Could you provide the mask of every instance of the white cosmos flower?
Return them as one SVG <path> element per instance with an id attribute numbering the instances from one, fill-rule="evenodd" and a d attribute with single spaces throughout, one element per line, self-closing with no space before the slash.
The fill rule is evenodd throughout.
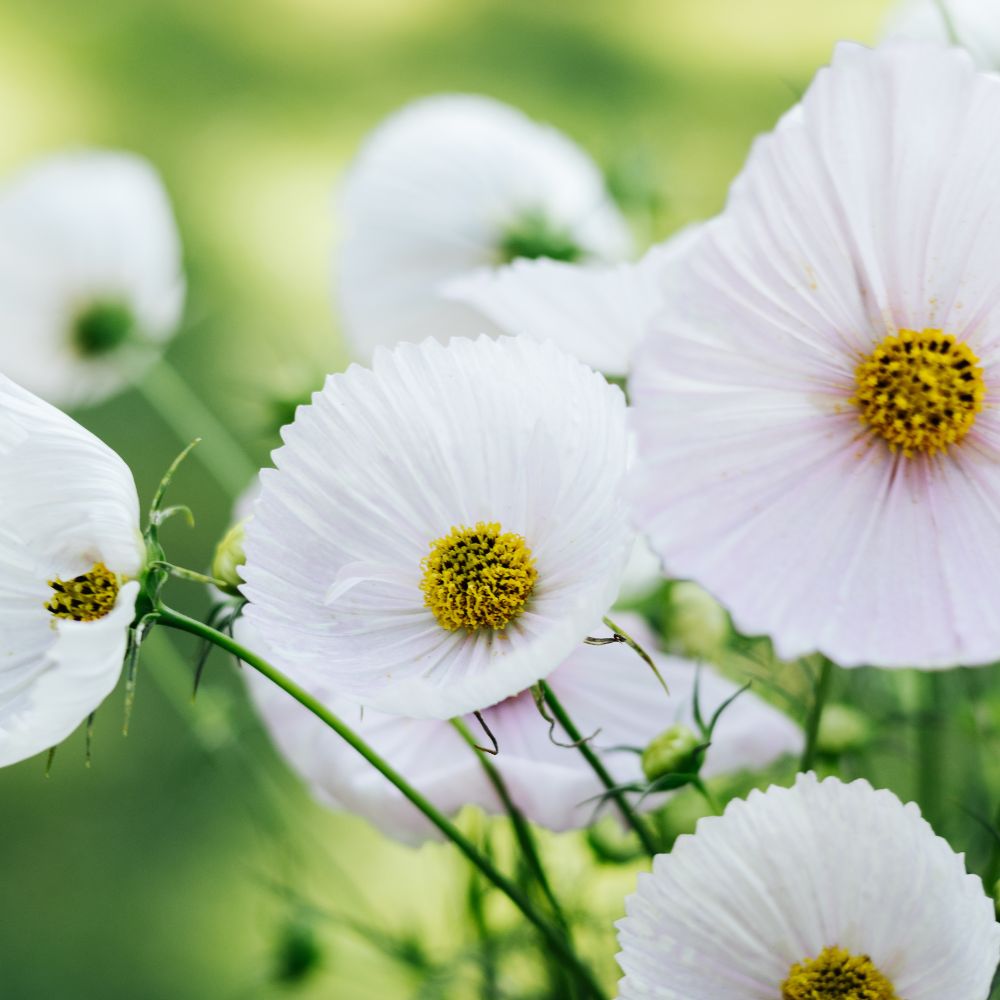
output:
<path id="1" fill-rule="evenodd" d="M 556 667 L 612 605 L 633 539 L 625 514 L 622 489 L 627 457 L 624 397 L 619 389 L 557 349 L 521 338 L 432 341 L 377 352 L 372 371 L 356 366 L 331 378 L 283 432 L 285 446 L 274 453 L 275 469 L 261 473 L 262 493 L 246 532 L 246 614 L 281 663 L 304 684 L 320 681 L 377 709 L 440 718 L 478 709 L 521 691 Z"/>
<path id="2" fill-rule="evenodd" d="M 947 44 L 958 43 L 969 51 L 982 70 L 1000 70 L 1000 7 L 995 0 L 903 0 L 891 9 L 886 25 L 885 35 L 890 38 L 941 42 Z"/>
<path id="3" fill-rule="evenodd" d="M 360 357 L 367 360 L 376 346 L 423 339 L 429 332 L 442 341 L 486 326 L 469 308 L 441 297 L 440 289 L 448 279 L 521 257 L 611 260 L 627 255 L 631 242 L 623 219 L 609 198 L 599 169 L 579 147 L 555 129 L 535 123 L 517 110 L 487 97 L 449 94 L 416 101 L 390 117 L 367 140 L 347 177 L 339 206 L 345 233 L 337 263 L 337 294 L 349 339 Z"/>
<path id="4" fill-rule="evenodd" d="M 168 199 L 155 169 L 139 157 L 118 152 L 89 151 L 56 155 L 28 166 L 0 187 L 0 368 L 21 384 L 60 407 L 101 401 L 132 381 L 155 358 L 160 344 L 176 329 L 185 297 L 178 235 Z"/>
<path id="5" fill-rule="evenodd" d="M 56 745 L 83 721 L 113 688 L 120 673 L 139 586 L 136 578 L 145 561 L 135 486 L 129 470 L 116 454 L 68 417 L 0 375 L 0 635 L 0 765 L 8 765 Z"/>
<path id="6" fill-rule="evenodd" d="M 660 306 L 661 284 L 657 278 L 662 267 L 686 242 L 692 230 L 683 230 L 679 235 L 650 249 L 639 262 L 608 265 L 583 265 L 545 259 L 522 259 L 500 268 L 482 268 L 445 284 L 443 293 L 474 308 L 506 333 L 553 341 L 559 348 L 607 375 L 619 378 L 628 374 L 636 348 L 649 329 Z"/>
<path id="7" fill-rule="evenodd" d="M 693 727 L 692 700 L 696 666 L 690 662 L 657 654 L 656 663 L 671 687 L 669 699 L 647 665 L 627 646 L 578 646 L 547 680 L 583 735 L 598 733 L 590 742 L 618 783 L 643 781 L 638 756 L 608 748 L 645 745 L 675 722 Z M 429 822 L 355 751 L 314 716 L 261 675 L 247 667 L 246 675 L 253 698 L 277 746 L 324 803 L 365 817 L 388 835 L 412 843 L 435 834 Z M 529 691 L 524 691 L 482 712 L 498 743 L 499 754 L 492 758 L 517 806 L 532 821 L 556 831 L 585 827 L 593 820 L 603 787 L 576 747 L 555 745 Z M 450 816 L 469 803 L 498 814 L 504 809 L 476 756 L 448 721 L 408 718 L 359 709 L 356 703 L 317 689 L 313 692 L 440 809 Z M 743 692 L 720 718 L 702 771 L 705 776 L 762 768 L 782 755 L 800 753 L 803 733 L 791 720 L 750 692 Z M 736 686 L 708 669 L 701 670 L 700 703 L 706 717 L 737 691 Z M 653 638 L 640 619 L 625 615 L 619 624 L 652 651 Z M 239 640 L 257 652 L 256 639 L 244 620 L 236 624 Z M 469 715 L 465 724 L 482 745 L 491 745 L 477 720 Z M 554 738 L 565 745 L 571 741 L 557 725 Z M 663 795 L 646 799 L 647 808 L 663 803 Z M 592 634 L 607 634 L 599 624 Z"/>
<path id="8" fill-rule="evenodd" d="M 672 575 L 699 581 L 726 606 L 743 633 L 771 635 L 783 658 L 818 650 L 843 665 L 942 667 L 989 662 L 1000 656 L 995 567 L 1000 559 L 1000 368 L 1000 143 L 1000 79 L 976 72 L 965 51 L 915 43 L 890 44 L 874 51 L 846 42 L 774 133 L 758 140 L 721 216 L 710 222 L 663 272 L 665 304 L 655 330 L 640 349 L 630 387 L 639 446 L 634 487 L 636 519 Z"/>
<path id="9" fill-rule="evenodd" d="M 681 837 L 670 854 L 656 857 L 652 873 L 639 874 L 638 892 L 626 900 L 626 916 L 619 924 L 620 1000 L 815 1000 L 826 996 L 876 1000 L 986 1000 L 1000 953 L 1000 927 L 979 878 L 966 873 L 963 859 L 923 820 L 915 804 L 903 805 L 891 792 L 874 790 L 865 780 L 847 784 L 806 774 L 790 790 L 776 787 L 729 804 L 721 817 L 702 818 L 694 835 Z"/>

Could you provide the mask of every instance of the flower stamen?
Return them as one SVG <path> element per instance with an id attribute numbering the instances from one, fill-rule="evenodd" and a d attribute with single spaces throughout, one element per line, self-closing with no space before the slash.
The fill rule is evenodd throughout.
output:
<path id="1" fill-rule="evenodd" d="M 856 391 L 850 401 L 858 407 L 860 422 L 887 442 L 890 448 L 911 458 L 915 453 L 933 454 L 961 441 L 973 426 L 976 416 L 983 408 L 985 385 L 979 360 L 966 344 L 958 342 L 954 336 L 932 329 L 916 332 L 904 329 L 885 338 L 855 369 Z"/>
<path id="2" fill-rule="evenodd" d="M 816 957 L 793 965 L 781 988 L 781 1000 L 899 1000 L 892 983 L 877 969 L 868 956 L 853 956 L 847 950 L 837 947 L 827 947 Z"/>
<path id="3" fill-rule="evenodd" d="M 94 621 L 104 617 L 114 609 L 120 586 L 120 578 L 110 571 L 103 562 L 98 562 L 87 572 L 69 580 L 55 579 L 48 582 L 54 593 L 46 605 L 47 610 L 57 618 L 81 622 Z"/>
<path id="4" fill-rule="evenodd" d="M 473 630 L 487 627 L 496 630 L 503 629 L 522 611 L 532 592 L 538 575 L 531 551 L 522 536 L 502 530 L 498 523 L 479 522 L 473 527 L 453 527 L 449 534 L 431 543 L 430 554 L 422 560 L 423 576 L 421 585 L 426 605 L 443 628 L 452 631 L 462 628 Z"/>

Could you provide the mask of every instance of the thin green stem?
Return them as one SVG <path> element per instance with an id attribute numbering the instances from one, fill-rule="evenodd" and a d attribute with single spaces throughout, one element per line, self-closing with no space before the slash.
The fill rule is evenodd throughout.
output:
<path id="1" fill-rule="evenodd" d="M 341 737 L 385 777 L 495 886 L 505 894 L 562 958 L 595 1000 L 604 1000 L 605 995 L 593 972 L 578 957 L 564 935 L 538 913 L 530 899 L 466 838 L 455 825 L 372 748 L 315 698 L 271 664 L 230 637 L 194 619 L 161 605 L 155 611 L 160 623 L 206 640 L 230 653 L 262 674 L 291 696 Z"/>
<path id="2" fill-rule="evenodd" d="M 486 754 L 479 750 L 474 737 L 462 719 L 454 718 L 451 723 L 477 756 L 483 769 L 498 795 L 511 821 L 517 841 L 534 877 L 545 896 L 559 924 L 568 932 L 568 924 L 546 874 L 534 836 L 525 817 L 513 800 L 500 772 Z"/>
<path id="3" fill-rule="evenodd" d="M 657 846 L 641 817 L 632 807 L 624 793 L 618 788 L 612 776 L 581 734 L 555 694 L 545 681 L 540 681 L 539 685 L 545 700 L 553 715 L 563 728 L 570 740 L 574 742 L 603 785 L 621 813 L 627 825 L 634 830 L 647 853 L 652 857 L 659 853 Z"/>
<path id="4" fill-rule="evenodd" d="M 669 687 L 652 658 L 638 642 L 616 624 L 608 617 L 604 617 L 603 623 L 645 662 L 655 676 L 667 695 L 670 694 Z"/>
<path id="5" fill-rule="evenodd" d="M 151 566 L 160 566 L 173 577 L 214 587 L 225 593 L 233 593 L 233 587 L 225 581 L 220 580 L 212 576 L 165 562 L 155 561 Z"/>
<path id="6" fill-rule="evenodd" d="M 939 833 L 943 815 L 944 766 L 945 762 L 942 704 L 946 695 L 944 679 L 938 672 L 926 672 L 919 677 L 922 687 L 921 710 L 919 716 L 917 763 L 917 798 L 925 818 Z"/>
<path id="7" fill-rule="evenodd" d="M 805 744 L 799 770 L 805 772 L 810 770 L 814 767 L 818 746 L 819 729 L 826 701 L 829 694 L 833 672 L 833 663 L 824 656 L 821 660 L 819 675 L 815 683 L 812 702 L 806 722 L 805 729 Z"/>
<path id="8" fill-rule="evenodd" d="M 257 467 L 246 454 L 245 449 L 166 359 L 161 359 L 137 386 L 150 405 L 183 443 L 199 438 L 204 440 L 196 453 L 205 468 L 230 498 L 235 498 L 245 489 L 257 474 Z"/>

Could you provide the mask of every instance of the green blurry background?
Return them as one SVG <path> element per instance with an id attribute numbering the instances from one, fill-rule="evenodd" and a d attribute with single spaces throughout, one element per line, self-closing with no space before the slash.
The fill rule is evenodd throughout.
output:
<path id="1" fill-rule="evenodd" d="M 297 395 L 347 360 L 329 298 L 333 186 L 366 130 L 414 96 L 445 90 L 488 93 L 566 129 L 632 190 L 644 189 L 657 205 L 648 237 L 717 211 L 754 135 L 772 126 L 841 37 L 874 40 L 885 4 L 865 0 L 573 0 L 561 3 L 535 0 L 245 0 L 241 3 L 198 0 L 2 0 L 0 15 L 0 169 L 66 146 L 95 145 L 133 149 L 157 164 L 173 197 L 185 246 L 190 288 L 186 326 L 169 351 L 172 362 L 262 464 L 272 446 L 275 403 Z M 130 736 L 121 738 L 121 691 L 99 711 L 89 770 L 80 733 L 60 749 L 48 779 L 42 758 L 0 772 L 0 996 L 14 1000 L 45 998 L 232 998 L 295 995 L 352 999 L 474 995 L 460 977 L 449 993 L 441 966 L 469 944 L 465 872 L 442 846 L 412 850 L 390 845 L 360 821 L 315 807 L 270 751 L 246 707 L 232 664 L 214 658 L 196 706 L 189 701 L 191 646 L 157 634 L 146 649 Z M 132 392 L 78 416 L 130 462 L 145 500 L 180 444 L 139 393 Z M 576 876 L 590 861 L 575 837 L 548 842 L 557 882 L 607 924 L 595 940 L 613 982 L 611 925 L 636 868 L 605 868 L 584 883 Z M 193 461 L 179 474 L 173 498 L 195 507 L 197 528 L 172 523 L 166 536 L 175 562 L 201 566 L 228 520 L 230 502 Z M 203 612 L 202 596 L 194 589 L 176 602 Z M 312 974 L 296 977 L 316 948 L 322 959 Z"/>

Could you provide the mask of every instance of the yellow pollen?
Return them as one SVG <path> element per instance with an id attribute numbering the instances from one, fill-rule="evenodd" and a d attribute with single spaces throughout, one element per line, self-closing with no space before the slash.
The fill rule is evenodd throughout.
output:
<path id="1" fill-rule="evenodd" d="M 933 454 L 961 441 L 972 427 L 977 414 L 982 411 L 985 392 L 983 371 L 975 354 L 953 336 L 934 329 L 919 332 L 900 330 L 897 335 L 889 335 L 855 368 L 856 390 L 851 400 L 858 408 L 860 422 L 885 440 L 893 451 L 901 450 L 907 458 L 917 453 Z"/>
<path id="2" fill-rule="evenodd" d="M 537 573 L 532 554 L 521 535 L 502 531 L 498 523 L 479 522 L 473 527 L 452 527 L 449 534 L 431 543 L 429 555 L 422 560 L 423 576 L 421 585 L 426 605 L 443 628 L 453 631 L 463 628 L 474 630 L 487 627 L 496 630 L 505 628 L 523 609 L 535 585 Z"/>
<path id="3" fill-rule="evenodd" d="M 94 565 L 91 570 L 70 580 L 55 579 L 48 582 L 54 593 L 46 605 L 47 610 L 57 618 L 81 622 L 94 621 L 104 617 L 112 611 L 116 602 L 120 585 L 120 578 L 110 571 L 102 561 Z"/>
<path id="4" fill-rule="evenodd" d="M 837 947 L 827 947 L 815 958 L 793 965 L 786 980 L 781 987 L 781 1000 L 900 1000 L 892 984 L 876 967 L 868 956 L 852 956 L 847 950 Z"/>

